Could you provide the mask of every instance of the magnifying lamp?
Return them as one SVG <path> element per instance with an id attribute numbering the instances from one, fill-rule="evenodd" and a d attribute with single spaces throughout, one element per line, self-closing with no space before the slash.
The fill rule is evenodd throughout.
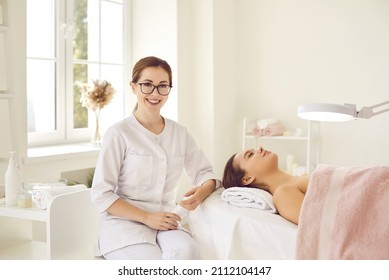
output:
<path id="1" fill-rule="evenodd" d="M 354 120 L 360 118 L 368 119 L 372 117 L 389 111 L 389 108 L 384 109 L 374 112 L 373 110 L 379 107 L 389 104 L 389 100 L 369 107 L 363 107 L 358 111 L 355 104 L 346 104 L 342 105 L 325 103 L 314 103 L 302 105 L 298 107 L 297 112 L 298 116 L 303 119 L 317 121 L 327 121 L 338 122 Z"/>

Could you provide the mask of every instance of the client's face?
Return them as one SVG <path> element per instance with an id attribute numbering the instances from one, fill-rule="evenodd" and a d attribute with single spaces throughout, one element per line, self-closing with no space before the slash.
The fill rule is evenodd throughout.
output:
<path id="1" fill-rule="evenodd" d="M 234 165 L 237 165 L 246 172 L 246 175 L 251 176 L 258 178 L 262 178 L 266 177 L 270 173 L 278 168 L 278 157 L 276 154 L 266 150 L 261 147 L 257 150 L 251 149 L 245 150 L 237 153 L 234 159 Z"/>

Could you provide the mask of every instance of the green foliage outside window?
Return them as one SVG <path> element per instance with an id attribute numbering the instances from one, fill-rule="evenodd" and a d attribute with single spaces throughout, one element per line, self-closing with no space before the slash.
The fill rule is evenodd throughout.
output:
<path id="1" fill-rule="evenodd" d="M 81 0 L 75 1 L 74 12 L 74 31 L 73 46 L 73 60 L 87 60 L 88 56 L 87 50 L 88 44 L 88 34 L 87 30 L 88 26 L 87 17 L 87 0 Z M 88 83 L 88 72 L 87 65 L 75 62 L 73 64 L 73 103 L 74 113 L 74 128 L 84 128 L 88 127 L 88 112 L 87 108 L 81 106 L 80 100 L 81 94 L 79 83 Z"/>

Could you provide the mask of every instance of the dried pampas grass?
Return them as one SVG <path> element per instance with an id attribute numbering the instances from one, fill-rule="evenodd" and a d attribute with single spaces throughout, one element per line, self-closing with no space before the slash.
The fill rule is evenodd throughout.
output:
<path id="1" fill-rule="evenodd" d="M 87 85 L 85 84 L 81 86 L 81 92 L 82 92 L 81 96 L 80 101 L 83 107 L 86 107 L 96 112 L 103 108 L 110 103 L 116 91 L 111 85 L 110 83 L 105 80 L 102 81 L 98 80 L 93 80 L 93 85 Z"/>

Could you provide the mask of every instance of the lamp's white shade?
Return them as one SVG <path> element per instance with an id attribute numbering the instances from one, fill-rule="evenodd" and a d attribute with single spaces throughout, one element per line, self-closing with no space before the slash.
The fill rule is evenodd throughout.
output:
<path id="1" fill-rule="evenodd" d="M 297 113 L 300 118 L 309 120 L 318 121 L 328 121 L 337 122 L 355 120 L 357 113 L 355 105 L 342 105 L 323 103 L 314 103 L 302 105 L 298 107 Z"/>

